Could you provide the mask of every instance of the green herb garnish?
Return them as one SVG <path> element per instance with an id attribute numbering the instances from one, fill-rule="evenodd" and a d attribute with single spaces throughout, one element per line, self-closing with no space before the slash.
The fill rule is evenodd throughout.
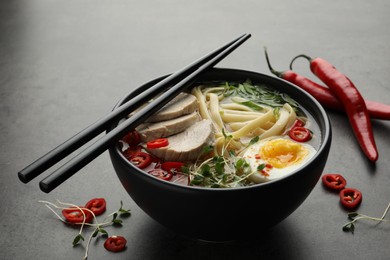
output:
<path id="1" fill-rule="evenodd" d="M 226 148 L 232 140 L 232 136 L 222 129 L 222 133 L 225 138 L 225 143 L 222 149 L 222 155 L 218 155 L 208 159 L 201 163 L 200 164 L 196 163 L 187 170 L 190 177 L 190 185 L 195 186 L 200 186 L 214 188 L 228 188 L 243 185 L 250 183 L 248 179 L 249 176 L 254 173 L 251 168 L 248 162 L 243 158 L 236 156 L 236 152 L 233 150 L 226 150 Z M 244 149 L 258 142 L 259 137 L 254 137 Z M 209 149 L 205 150 L 209 152 Z"/>
<path id="2" fill-rule="evenodd" d="M 123 203 L 124 202 L 120 201 L 120 207 L 118 210 L 113 212 L 105 217 L 101 223 L 98 222 L 96 216 L 91 210 L 87 209 L 82 210 L 89 210 L 92 214 L 96 222 L 97 223 L 82 223 L 80 227 L 79 233 L 74 238 L 71 245 L 75 246 L 79 245 L 84 239 L 83 232 L 84 226 L 88 226 L 95 227 L 89 238 L 86 245 L 85 254 L 83 259 L 87 259 L 88 255 L 89 246 L 91 242 L 92 238 L 97 237 L 99 233 L 103 236 L 108 236 L 108 232 L 103 228 L 112 225 L 122 225 L 123 220 L 119 218 L 123 218 L 130 215 L 130 210 L 123 208 Z M 69 203 L 64 203 L 57 200 L 57 204 L 46 201 L 38 201 L 44 203 L 46 207 L 50 209 L 57 217 L 60 220 L 65 223 L 70 224 L 66 220 L 61 217 L 55 210 L 56 208 L 61 210 L 70 207 L 79 207 Z"/>
<path id="3" fill-rule="evenodd" d="M 243 101 L 245 102 L 240 102 L 238 103 L 246 106 L 256 111 L 260 111 L 264 110 L 264 108 L 255 103 L 251 101 Z"/>
<path id="4" fill-rule="evenodd" d="M 226 82 L 220 85 L 223 89 L 220 94 L 224 95 L 225 97 L 232 96 L 238 96 L 246 99 L 247 101 L 240 103 L 241 104 L 247 106 L 256 111 L 260 111 L 265 108 L 258 104 L 263 104 L 272 107 L 282 107 L 286 102 L 290 105 L 295 109 L 299 108 L 299 104 L 285 93 L 281 93 L 275 90 L 270 89 L 270 88 L 263 84 L 253 84 L 248 78 L 245 82 L 241 83 L 230 83 Z"/>
<path id="5" fill-rule="evenodd" d="M 363 219 L 380 222 L 388 222 L 389 220 L 384 219 L 386 215 L 390 208 L 390 203 L 389 203 L 385 210 L 383 214 L 380 218 L 373 217 L 361 214 L 356 212 L 352 212 L 348 213 L 348 219 L 352 220 L 351 221 L 343 225 L 342 230 L 346 232 L 350 232 L 353 234 L 354 234 L 355 228 L 355 223 L 359 220 L 363 220 Z"/>

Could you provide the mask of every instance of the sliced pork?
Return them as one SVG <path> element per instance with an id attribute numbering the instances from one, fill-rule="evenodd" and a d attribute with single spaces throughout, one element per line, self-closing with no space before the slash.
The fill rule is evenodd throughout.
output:
<path id="1" fill-rule="evenodd" d="M 154 155 L 157 157 L 166 161 L 180 161 L 184 162 L 189 161 L 195 161 L 201 153 L 202 149 L 207 145 L 212 144 L 214 136 L 213 129 L 213 123 L 209 120 L 203 120 L 197 122 L 185 130 L 185 131 L 175 135 L 168 137 L 169 145 L 165 147 L 153 149 L 147 149 L 149 153 Z"/>
<path id="2" fill-rule="evenodd" d="M 183 115 L 190 114 L 197 110 L 198 106 L 196 97 L 191 94 L 186 93 L 182 92 L 173 99 L 166 105 L 156 113 L 147 119 L 146 122 L 157 122 L 164 121 L 179 117 Z"/>
<path id="3" fill-rule="evenodd" d="M 138 128 L 137 126 L 137 131 L 140 133 L 141 139 L 144 143 L 152 140 L 177 134 L 185 130 L 196 122 L 200 120 L 200 117 L 197 112 L 193 112 L 193 113 L 186 115 L 181 116 L 176 118 L 164 121 L 152 123 L 147 123 L 141 124 Z"/>

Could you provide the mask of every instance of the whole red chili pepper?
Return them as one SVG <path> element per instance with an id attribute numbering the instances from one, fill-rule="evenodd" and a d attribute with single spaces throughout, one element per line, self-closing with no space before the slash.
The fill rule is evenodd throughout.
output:
<path id="1" fill-rule="evenodd" d="M 278 77 L 279 77 L 296 85 L 306 91 L 310 94 L 326 108 L 334 110 L 344 111 L 343 106 L 337 98 L 328 87 L 319 84 L 291 70 L 282 71 L 277 71 L 272 68 L 269 59 L 267 51 L 265 49 L 265 53 L 268 66 L 271 72 Z M 370 118 L 386 120 L 390 120 L 390 105 L 385 104 L 373 101 L 364 100 L 366 104 L 370 117 Z"/>
<path id="2" fill-rule="evenodd" d="M 370 117 L 373 118 L 386 120 L 390 120 L 390 105 L 385 104 L 373 101 L 365 100 L 366 105 L 369 112 Z"/>
<path id="3" fill-rule="evenodd" d="M 373 133 L 368 111 L 362 96 L 350 79 L 335 68 L 332 64 L 321 58 L 312 59 L 311 57 L 302 54 L 295 57 L 290 64 L 290 69 L 294 60 L 300 57 L 306 58 L 310 63 L 310 69 L 317 77 L 327 85 L 343 105 L 346 112 L 355 135 L 363 151 L 370 160 L 374 163 L 378 158 L 378 154 Z"/>

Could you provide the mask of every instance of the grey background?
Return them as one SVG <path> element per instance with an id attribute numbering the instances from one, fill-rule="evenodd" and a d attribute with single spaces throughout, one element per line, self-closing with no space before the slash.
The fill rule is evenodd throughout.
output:
<path id="1" fill-rule="evenodd" d="M 272 229 L 259 235 L 259 240 L 220 244 L 210 244 L 181 238 L 162 227 L 139 209 L 121 186 L 114 172 L 107 153 L 103 154 L 50 194 L 43 193 L 38 189 L 39 177 L 26 185 L 17 180 L 17 172 L 42 155 L 108 112 L 121 97 L 137 86 L 154 78 L 174 71 L 245 32 L 251 32 L 253 37 L 217 66 L 250 70 L 269 74 L 262 48 L 267 45 L 274 68 L 286 70 L 292 57 L 301 53 L 325 58 L 350 77 L 366 99 L 390 103 L 390 34 L 390 2 L 385 0 L 360 1 L 352 0 L 330 1 L 241 1 L 219 0 L 186 1 L 174 0 L 163 1 L 45 0 L 2 0 L 0 4 L 0 147 L 1 180 L 0 185 L 0 259 L 81 259 L 84 253 L 83 246 L 72 248 L 71 243 L 78 230 L 61 224 L 38 200 L 60 201 L 83 204 L 92 197 L 106 197 L 109 212 L 117 210 L 120 199 L 133 212 L 121 228 L 106 228 L 111 233 L 125 236 L 128 240 L 127 250 L 118 254 L 109 253 L 103 247 L 103 239 L 91 242 L 90 259 L 345 259 L 388 259 L 390 252 L 390 223 L 358 222 L 354 235 L 342 232 L 341 227 L 347 220 L 346 212 L 339 204 L 337 195 L 327 192 L 319 183 L 305 202 L 290 216 Z M 379 217 L 390 201 L 390 155 L 389 121 L 372 120 L 380 157 L 375 166 L 371 165 L 359 150 L 346 117 L 341 114 L 329 112 L 334 134 L 331 151 L 325 172 L 341 172 L 349 182 L 348 186 L 359 188 L 363 193 L 363 203 L 357 211 Z M 295 65 L 297 72 L 313 78 L 308 69 L 307 62 L 300 60 Z M 248 225 L 256 225 L 256 219 L 248 220 Z"/>

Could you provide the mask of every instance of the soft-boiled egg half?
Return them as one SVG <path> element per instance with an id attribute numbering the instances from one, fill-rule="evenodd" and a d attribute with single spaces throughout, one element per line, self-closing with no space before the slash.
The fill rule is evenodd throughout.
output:
<path id="1" fill-rule="evenodd" d="M 307 143 L 300 143 L 292 140 L 287 137 L 273 137 L 267 139 L 261 140 L 255 144 L 251 145 L 244 153 L 242 157 L 249 163 L 252 170 L 254 173 L 248 178 L 255 183 L 260 183 L 285 176 L 302 166 L 315 155 L 316 151 L 313 146 Z"/>

